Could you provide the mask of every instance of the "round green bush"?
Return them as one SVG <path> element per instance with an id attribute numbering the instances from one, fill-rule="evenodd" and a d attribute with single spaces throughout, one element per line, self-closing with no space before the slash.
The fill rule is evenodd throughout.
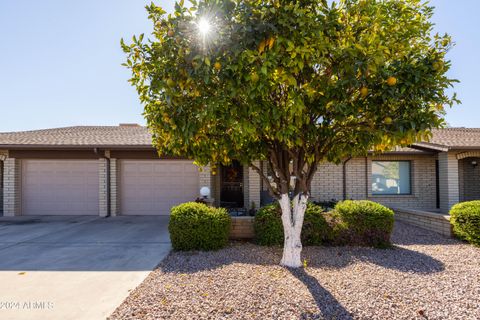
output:
<path id="1" fill-rule="evenodd" d="M 176 206 L 171 209 L 170 221 L 168 226 L 172 247 L 176 250 L 216 250 L 225 247 L 228 243 L 231 222 L 231 218 L 228 213 L 224 208 L 213 208 L 201 203 L 190 202 Z"/>
<path id="2" fill-rule="evenodd" d="M 276 203 L 262 207 L 256 214 L 254 220 L 255 239 L 258 244 L 271 246 L 272 245 L 283 245 L 284 239 L 284 235 L 283 226 L 281 218 L 281 210 L 279 205 Z M 304 219 L 302 230 L 302 241 L 303 245 L 319 245 L 327 243 L 332 240 L 332 229 L 328 223 L 324 215 L 323 208 L 312 203 L 308 203 Z"/>
<path id="3" fill-rule="evenodd" d="M 393 230 L 394 220 L 394 212 L 390 209 L 378 203 L 365 200 L 347 200 L 338 203 L 335 207 L 333 215 L 340 220 L 335 227 L 335 234 L 339 242 L 351 245 L 362 245 L 378 247 L 386 247 L 390 246 L 390 237 Z"/>
<path id="4" fill-rule="evenodd" d="M 453 227 L 453 230 L 456 236 L 480 247 L 480 200 L 476 201 L 472 201 L 459 203 L 453 206 L 450 212 L 451 217 L 450 221 Z"/>

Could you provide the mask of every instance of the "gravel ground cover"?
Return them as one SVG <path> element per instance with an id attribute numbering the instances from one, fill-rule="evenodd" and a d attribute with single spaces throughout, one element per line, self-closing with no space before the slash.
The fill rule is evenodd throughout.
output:
<path id="1" fill-rule="evenodd" d="M 249 243 L 232 243 L 228 248 L 215 252 L 172 252 L 123 303 L 109 319 L 463 319 L 480 319 L 480 248 L 459 242 L 416 227 L 396 222 L 393 237 L 394 247 L 390 249 L 380 249 L 349 247 L 306 247 L 303 252 L 306 262 L 306 269 L 291 270 L 278 266 L 281 255 L 281 248 L 260 247 Z"/>

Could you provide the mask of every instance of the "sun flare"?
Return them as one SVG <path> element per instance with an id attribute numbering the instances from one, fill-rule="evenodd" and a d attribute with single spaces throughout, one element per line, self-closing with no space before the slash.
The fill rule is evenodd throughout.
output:
<path id="1" fill-rule="evenodd" d="M 198 22 L 197 24 L 199 32 L 204 36 L 205 36 L 209 33 L 211 29 L 211 25 L 209 21 L 205 18 L 201 18 Z"/>

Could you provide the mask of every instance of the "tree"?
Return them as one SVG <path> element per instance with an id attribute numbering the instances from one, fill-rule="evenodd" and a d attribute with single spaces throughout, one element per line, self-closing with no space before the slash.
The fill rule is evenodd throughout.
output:
<path id="1" fill-rule="evenodd" d="M 188 156 L 201 165 L 229 164 L 234 159 L 256 170 L 281 206 L 285 237 L 282 266 L 301 267 L 301 232 L 306 205 L 309 198 L 312 179 L 321 161 L 339 162 L 347 157 L 365 155 L 370 151 L 382 152 L 396 145 L 406 146 L 418 139 L 428 140 L 431 128 L 443 126 L 444 105 L 452 105 L 458 100 L 445 92 L 455 81 L 445 75 L 451 64 L 444 57 L 452 43 L 449 36 L 432 35 L 431 17 L 434 10 L 419 0 L 392 1 L 386 0 L 345 0 L 330 4 L 323 0 L 194 0 L 187 8 L 181 0 L 170 15 L 153 3 L 146 8 L 154 26 L 152 38 L 146 42 L 142 34 L 130 44 L 121 43 L 128 57 L 125 65 L 132 70 L 131 82 L 137 89 L 155 145 L 160 154 Z M 255 160 L 266 161 L 271 168 L 273 183 L 256 164 Z"/>

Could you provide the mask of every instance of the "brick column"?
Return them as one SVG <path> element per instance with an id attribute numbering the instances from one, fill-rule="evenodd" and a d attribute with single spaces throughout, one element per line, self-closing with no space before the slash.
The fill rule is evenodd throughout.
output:
<path id="1" fill-rule="evenodd" d="M 252 205 L 252 201 L 255 205 L 256 210 L 260 207 L 261 193 L 261 178 L 258 173 L 254 170 L 252 168 L 248 167 L 248 198 L 249 202 L 248 203 L 247 202 L 245 207 L 251 209 Z M 254 164 L 258 167 L 260 167 L 260 162 L 255 160 Z"/>
<path id="2" fill-rule="evenodd" d="M 108 213 L 108 204 L 107 197 L 108 199 L 107 184 L 107 159 L 101 157 L 98 161 L 99 175 L 99 216 L 104 217 L 106 217 Z"/>
<path id="3" fill-rule="evenodd" d="M 3 216 L 16 216 L 21 215 L 21 164 L 20 160 L 13 158 L 6 158 L 4 162 L 4 168 L 3 191 Z"/>
<path id="4" fill-rule="evenodd" d="M 116 217 L 119 213 L 119 199 L 120 199 L 118 195 L 119 190 L 118 187 L 118 163 L 117 159 L 111 157 L 110 162 L 110 195 L 111 215 Z"/>
<path id="5" fill-rule="evenodd" d="M 0 215 L 3 215 L 3 200 L 4 202 L 3 195 L 3 183 L 4 171 L 4 160 L 7 158 L 8 154 L 1 150 L 0 151 Z"/>
<path id="6" fill-rule="evenodd" d="M 439 180 L 440 202 L 440 209 L 442 213 L 448 214 L 451 207 L 455 204 L 459 202 L 459 184 L 458 161 L 456 158 L 455 154 L 447 152 L 442 152 L 438 154 L 439 168 Z"/>
<path id="7" fill-rule="evenodd" d="M 212 177 L 211 170 L 210 166 L 205 166 L 200 168 L 199 179 L 199 188 L 197 191 L 199 197 L 200 195 L 200 191 L 199 193 L 200 188 L 204 187 L 205 186 L 209 188 L 210 190 L 210 198 L 216 200 L 215 197 L 215 189 L 214 180 Z"/>

